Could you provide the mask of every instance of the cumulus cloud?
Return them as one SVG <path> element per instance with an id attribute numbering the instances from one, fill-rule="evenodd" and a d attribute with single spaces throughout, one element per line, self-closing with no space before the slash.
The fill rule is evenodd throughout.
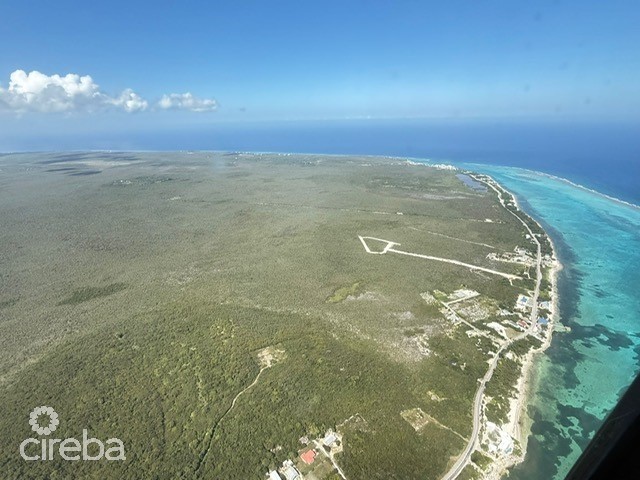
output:
<path id="1" fill-rule="evenodd" d="M 195 112 L 209 112 L 217 110 L 217 102 L 212 99 L 205 99 L 199 98 L 188 92 L 187 93 L 179 94 L 173 93 L 162 97 L 158 103 L 158 107 L 166 110 L 170 109 L 187 110 Z"/>
<path id="2" fill-rule="evenodd" d="M 130 89 L 126 89 L 121 93 L 119 97 L 110 99 L 108 101 L 110 104 L 131 113 L 132 112 L 143 111 L 148 108 L 148 102 L 141 97 Z"/>
<path id="3" fill-rule="evenodd" d="M 37 71 L 26 72 L 22 70 L 17 70 L 11 73 L 8 88 L 3 88 L 0 84 L 0 111 L 9 111 L 18 113 L 33 112 L 47 113 L 66 112 L 91 112 L 103 110 L 119 110 L 131 113 L 148 110 L 151 104 L 131 89 L 126 89 L 116 96 L 111 96 L 103 92 L 89 75 L 82 76 L 71 73 L 64 76 L 56 75 L 47 75 Z M 160 109 L 177 109 L 198 112 L 208 112 L 216 110 L 218 104 L 212 99 L 201 99 L 189 93 L 164 95 L 155 106 Z"/>
<path id="4" fill-rule="evenodd" d="M 49 76 L 34 70 L 28 74 L 22 70 L 16 70 L 10 76 L 10 81 L 7 89 L 0 88 L 0 107 L 19 112 L 29 111 L 50 112 L 63 112 L 81 109 L 90 109 L 94 106 L 103 102 L 103 95 L 90 76 L 81 76 L 74 74 L 69 74 L 64 76 L 56 75 Z"/>

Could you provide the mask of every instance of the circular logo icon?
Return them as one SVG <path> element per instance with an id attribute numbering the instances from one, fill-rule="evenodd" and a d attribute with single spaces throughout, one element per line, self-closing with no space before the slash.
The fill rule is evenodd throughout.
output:
<path id="1" fill-rule="evenodd" d="M 54 431 L 55 431 L 59 423 L 58 415 L 52 407 L 46 406 L 40 406 L 35 408 L 34 408 L 30 415 L 29 423 L 33 431 L 40 435 L 48 435 Z M 38 419 L 42 415 L 49 415 L 49 424 L 43 427 L 39 424 Z"/>

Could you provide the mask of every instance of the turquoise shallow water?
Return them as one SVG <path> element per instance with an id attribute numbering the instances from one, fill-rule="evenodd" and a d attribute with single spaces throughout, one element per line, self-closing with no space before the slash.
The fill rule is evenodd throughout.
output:
<path id="1" fill-rule="evenodd" d="M 540 221 L 554 240 L 558 256 L 564 267 L 559 276 L 560 321 L 572 329 L 571 333 L 555 333 L 551 347 L 538 359 L 533 377 L 533 390 L 527 410 L 534 421 L 525 462 L 513 470 L 509 478 L 523 479 L 561 479 L 565 476 L 599 426 L 640 369 L 640 229 L 640 209 L 623 204 L 539 173 L 521 169 L 472 164 L 465 164 L 465 168 L 489 174 L 517 196 L 523 209 Z"/>

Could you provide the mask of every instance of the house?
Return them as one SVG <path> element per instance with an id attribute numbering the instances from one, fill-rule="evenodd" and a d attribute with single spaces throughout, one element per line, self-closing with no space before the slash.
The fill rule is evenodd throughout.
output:
<path id="1" fill-rule="evenodd" d="M 274 470 L 272 470 L 267 473 L 268 479 L 269 480 L 282 480 L 282 479 L 278 473 Z"/>
<path id="2" fill-rule="evenodd" d="M 294 462 L 289 459 L 283 462 L 283 466 L 279 469 L 280 473 L 284 476 L 285 480 L 297 480 L 301 478 L 300 472 L 294 467 Z"/>
<path id="3" fill-rule="evenodd" d="M 531 306 L 531 298 L 521 294 L 518 297 L 515 308 L 521 310 Z"/>
<path id="4" fill-rule="evenodd" d="M 286 480 L 296 480 L 300 478 L 300 474 L 297 470 L 293 465 L 285 466 L 282 470 L 283 475 L 284 475 Z"/>
<path id="5" fill-rule="evenodd" d="M 323 440 L 323 445 L 330 447 L 336 442 L 337 438 L 336 434 L 330 431 L 328 431 Z"/>
<path id="6" fill-rule="evenodd" d="M 538 323 L 541 325 L 546 325 L 550 322 L 549 321 L 547 318 L 543 317 L 539 317 L 538 319 Z"/>
<path id="7" fill-rule="evenodd" d="M 302 461 L 309 465 L 313 463 L 315 459 L 316 455 L 316 453 L 314 449 L 310 449 L 300 454 L 300 459 L 301 457 Z"/>

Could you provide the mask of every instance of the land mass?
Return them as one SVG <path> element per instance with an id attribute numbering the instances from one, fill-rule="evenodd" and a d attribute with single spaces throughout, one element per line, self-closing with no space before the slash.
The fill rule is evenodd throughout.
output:
<path id="1" fill-rule="evenodd" d="M 535 354 L 548 346 L 557 317 L 555 282 L 558 265 L 551 242 L 541 226 L 519 208 L 515 197 L 490 177 L 441 165 L 426 165 L 394 158 L 196 152 L 172 153 L 66 153 L 5 155 L 0 166 L 0 409 L 0 467 L 11 478 L 93 477 L 98 478 L 357 479 L 498 478 L 523 458 L 526 448 L 526 382 Z M 71 462 L 60 459 L 25 462 L 17 452 L 21 441 L 32 435 L 28 412 L 39 405 L 53 406 L 61 420 L 55 438 L 75 436 L 85 428 L 96 438 L 120 437 L 126 448 L 126 461 Z"/>

